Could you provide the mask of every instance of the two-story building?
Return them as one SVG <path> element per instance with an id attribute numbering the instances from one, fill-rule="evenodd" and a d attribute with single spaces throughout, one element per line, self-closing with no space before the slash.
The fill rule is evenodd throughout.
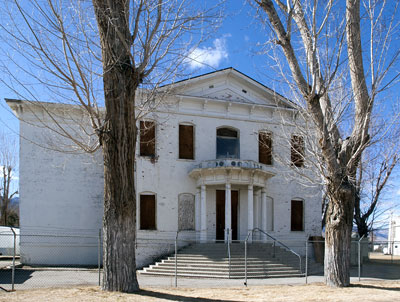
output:
<path id="1" fill-rule="evenodd" d="M 170 92 L 162 104 L 139 121 L 140 136 L 138 140 L 136 164 L 137 220 L 138 246 L 137 250 L 138 266 L 144 265 L 167 251 L 158 244 L 160 240 L 173 240 L 178 230 L 182 237 L 202 242 L 220 240 L 244 240 L 249 232 L 257 227 L 281 240 L 305 240 L 309 236 L 321 234 L 321 188 L 317 186 L 305 186 L 295 179 L 299 177 L 295 169 L 307 175 L 307 144 L 303 136 L 291 121 L 299 118 L 296 107 L 288 100 L 267 87 L 232 68 L 228 68 L 161 87 Z M 8 100 L 8 104 L 20 119 L 20 208 L 21 234 L 75 234 L 89 237 L 97 234 L 102 222 L 103 184 L 102 154 L 69 153 L 60 152 L 48 146 L 57 139 L 65 141 L 46 127 L 44 114 L 34 109 L 26 110 L 28 102 Z M 95 239 L 80 240 L 88 245 L 82 247 L 77 243 L 66 247 L 61 236 L 48 241 L 28 236 L 21 236 L 21 256 L 23 262 L 38 264 L 80 264 L 97 263 Z M 47 104 L 54 110 L 61 109 L 63 118 L 69 105 Z M 46 244 L 53 245 L 53 250 L 45 249 Z M 153 241 L 147 244 L 140 244 L 141 240 Z"/>

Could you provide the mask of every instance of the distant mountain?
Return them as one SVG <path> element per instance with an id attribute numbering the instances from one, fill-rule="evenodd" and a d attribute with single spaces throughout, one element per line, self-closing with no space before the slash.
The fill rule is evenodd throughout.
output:
<path id="1" fill-rule="evenodd" d="M 387 241 L 388 239 L 388 229 L 382 229 L 378 230 L 374 230 L 373 232 L 374 240 L 377 241 Z"/>
<path id="2" fill-rule="evenodd" d="M 10 202 L 11 205 L 19 206 L 20 197 L 19 199 L 19 197 L 15 197 L 11 199 Z"/>
<path id="3" fill-rule="evenodd" d="M 372 234 L 374 238 L 372 239 L 375 241 L 387 241 L 388 239 L 388 229 L 386 228 L 383 228 L 379 229 L 375 229 L 372 233 L 370 232 L 368 236 L 368 237 L 371 241 L 371 239 Z M 358 237 L 357 227 L 355 226 L 353 226 L 352 232 L 352 236 L 353 240 L 356 240 Z"/>

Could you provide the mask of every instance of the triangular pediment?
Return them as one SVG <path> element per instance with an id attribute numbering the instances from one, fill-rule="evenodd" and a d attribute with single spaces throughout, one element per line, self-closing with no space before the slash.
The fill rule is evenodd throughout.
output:
<path id="1" fill-rule="evenodd" d="M 240 93 L 241 92 L 236 91 L 232 88 L 228 87 L 222 87 L 222 88 L 215 90 L 217 91 L 212 91 L 211 93 L 202 95 L 197 95 L 199 96 L 203 96 L 209 98 L 221 100 L 222 100 L 245 103 L 254 103 L 254 101 L 250 98 L 252 97 L 246 97 L 245 93 L 244 92 Z"/>
<path id="2" fill-rule="evenodd" d="M 264 105 L 279 107 L 294 108 L 293 104 L 288 100 L 269 88 L 249 77 L 232 68 L 225 69 L 196 77 L 178 82 L 167 86 L 166 87 L 172 88 L 173 94 L 183 96 L 187 96 L 219 100 L 224 101 L 249 104 Z"/>

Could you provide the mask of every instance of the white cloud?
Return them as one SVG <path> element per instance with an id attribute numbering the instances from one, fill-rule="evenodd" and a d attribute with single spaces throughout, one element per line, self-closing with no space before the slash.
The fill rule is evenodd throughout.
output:
<path id="1" fill-rule="evenodd" d="M 213 47 L 201 47 L 193 49 L 189 54 L 186 61 L 191 69 L 210 67 L 217 68 L 221 62 L 223 60 L 228 58 L 228 53 L 226 47 L 226 38 L 231 35 L 226 35 L 221 38 L 218 38 L 213 41 Z"/>

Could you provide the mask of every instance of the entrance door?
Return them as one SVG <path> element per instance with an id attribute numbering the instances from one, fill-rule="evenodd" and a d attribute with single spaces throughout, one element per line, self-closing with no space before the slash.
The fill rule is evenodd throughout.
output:
<path id="1" fill-rule="evenodd" d="M 225 226 L 225 190 L 217 190 L 216 193 L 216 240 L 224 240 Z M 232 240 L 238 240 L 238 201 L 239 191 L 231 191 L 231 218 L 232 236 Z"/>

